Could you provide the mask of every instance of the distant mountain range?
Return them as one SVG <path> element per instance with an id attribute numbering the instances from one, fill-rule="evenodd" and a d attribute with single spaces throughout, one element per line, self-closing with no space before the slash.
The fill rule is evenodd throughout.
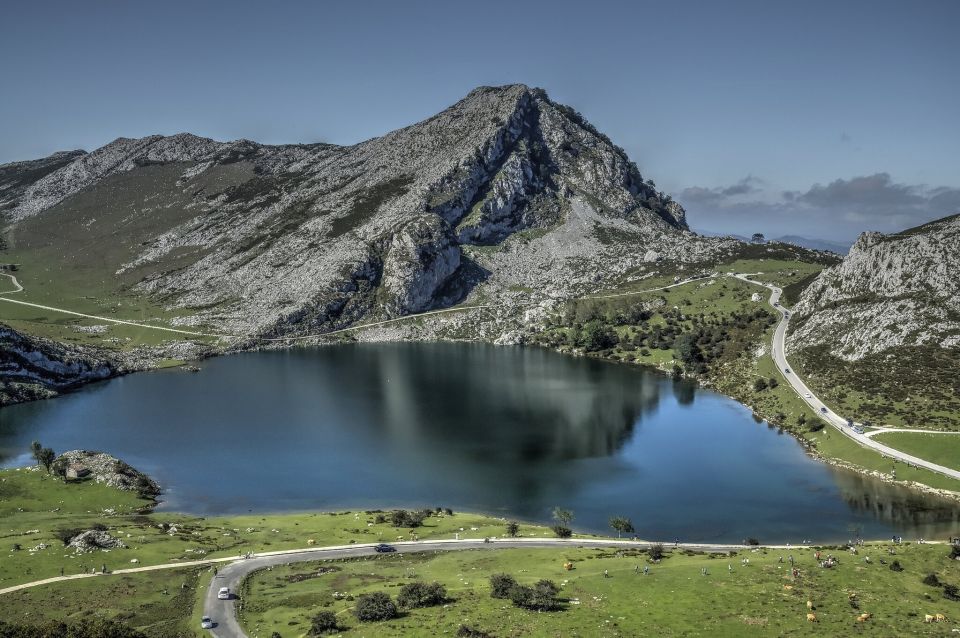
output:
<path id="1" fill-rule="evenodd" d="M 842 255 L 847 253 L 851 247 L 849 243 L 792 235 L 784 235 L 778 237 L 765 239 L 768 242 L 778 242 L 790 244 L 813 250 L 827 251 Z M 697 232 L 705 236 L 716 237 L 728 237 L 747 242 L 751 241 L 750 237 L 734 234 L 710 231 L 698 230 Z"/>

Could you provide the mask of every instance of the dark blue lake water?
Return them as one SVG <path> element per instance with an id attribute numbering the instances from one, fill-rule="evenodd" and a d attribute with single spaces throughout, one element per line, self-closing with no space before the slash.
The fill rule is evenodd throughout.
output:
<path id="1" fill-rule="evenodd" d="M 26 463 L 28 446 L 36 438 L 58 450 L 81 448 L 105 450 L 150 473 L 166 488 L 164 508 L 203 514 L 411 506 L 445 506 L 545 522 L 556 505 L 574 510 L 577 529 L 604 531 L 610 515 L 629 516 L 643 538 L 736 542 L 751 535 L 765 542 L 848 539 L 854 526 L 870 539 L 893 535 L 936 537 L 960 530 L 960 507 L 828 466 L 807 457 L 795 440 L 755 421 L 745 407 L 721 395 L 635 367 L 560 355 L 543 349 L 472 344 L 364 344 L 233 355 L 205 361 L 199 374 L 171 370 L 137 374 L 92 385 L 58 399 L 10 407 L 0 411 L 0 463 Z"/>

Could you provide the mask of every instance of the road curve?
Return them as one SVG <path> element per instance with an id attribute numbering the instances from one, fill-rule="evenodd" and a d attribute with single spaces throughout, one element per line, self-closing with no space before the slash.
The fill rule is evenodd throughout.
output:
<path id="1" fill-rule="evenodd" d="M 216 625 L 210 632 L 217 638 L 247 638 L 237 619 L 236 612 L 239 599 L 221 600 L 217 597 L 220 587 L 228 587 L 234 595 L 239 590 L 243 582 L 252 572 L 263 568 L 301 562 L 377 555 L 372 544 L 317 548 L 271 555 L 260 555 L 247 559 L 237 560 L 220 569 L 212 580 L 205 596 L 203 615 L 210 617 Z M 627 540 L 605 539 L 513 538 L 499 538 L 486 542 L 480 539 L 452 539 L 390 543 L 400 553 L 418 553 L 436 551 L 514 549 L 519 548 L 624 548 L 647 549 L 652 543 Z M 722 552 L 752 548 L 744 545 L 716 544 L 684 544 L 677 545 L 682 549 Z M 788 545 L 774 545 L 767 548 L 792 548 Z"/>
<path id="2" fill-rule="evenodd" d="M 740 273 L 731 275 L 743 281 L 769 289 L 772 292 L 768 302 L 781 314 L 781 319 L 775 330 L 772 342 L 772 356 L 782 377 L 786 380 L 802 400 L 808 404 L 818 416 L 844 435 L 864 447 L 872 449 L 888 457 L 956 479 L 960 480 L 960 471 L 908 454 L 875 441 L 866 434 L 859 434 L 849 427 L 845 418 L 837 414 L 818 398 L 790 367 L 785 355 L 785 346 L 786 334 L 790 318 L 790 311 L 778 303 L 783 291 L 778 286 L 749 279 L 747 274 Z M 855 422 L 854 425 L 863 425 Z"/>

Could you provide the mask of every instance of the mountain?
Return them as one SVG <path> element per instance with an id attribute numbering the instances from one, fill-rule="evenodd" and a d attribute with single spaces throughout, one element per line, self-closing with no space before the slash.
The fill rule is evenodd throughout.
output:
<path id="1" fill-rule="evenodd" d="M 901 346 L 934 346 L 955 350 L 960 344 L 960 296 L 957 289 L 960 282 L 960 215 L 955 215 L 895 234 L 865 233 L 859 237 L 841 263 L 826 269 L 805 289 L 795 309 L 796 327 L 790 338 L 792 350 L 825 345 L 836 357 L 850 361 Z"/>
<path id="2" fill-rule="evenodd" d="M 841 255 L 847 254 L 851 246 L 847 243 L 815 238 L 811 238 L 794 235 L 783 235 L 771 241 L 792 244 L 813 250 L 832 252 Z"/>
<path id="3" fill-rule="evenodd" d="M 24 282 L 41 267 L 94 287 L 87 296 L 101 298 L 124 294 L 147 296 L 180 315 L 177 322 L 238 335 L 265 336 L 308 334 L 346 326 L 363 319 L 388 318 L 472 300 L 508 300 L 522 294 L 547 299 L 592 291 L 631 270 L 661 260 L 699 264 L 735 249 L 735 240 L 702 238 L 689 231 L 683 208 L 645 180 L 625 153 L 572 109 L 553 102 L 543 90 L 512 85 L 478 88 L 453 106 L 422 122 L 352 146 L 321 144 L 269 146 L 248 141 L 220 142 L 187 134 L 117 140 L 90 153 L 75 152 L 0 167 L 0 213 L 6 222 L 7 255 L 0 259 L 21 264 Z"/>

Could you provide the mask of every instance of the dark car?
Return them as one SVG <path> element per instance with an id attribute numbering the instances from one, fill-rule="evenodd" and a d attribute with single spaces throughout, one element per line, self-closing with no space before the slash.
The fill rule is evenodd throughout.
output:
<path id="1" fill-rule="evenodd" d="M 374 549 L 377 553 L 386 553 L 393 552 L 397 551 L 395 547 L 387 544 L 382 543 L 375 546 Z"/>
<path id="2" fill-rule="evenodd" d="M 828 411 L 826 407 L 821 407 L 820 410 L 823 413 L 827 413 Z"/>

